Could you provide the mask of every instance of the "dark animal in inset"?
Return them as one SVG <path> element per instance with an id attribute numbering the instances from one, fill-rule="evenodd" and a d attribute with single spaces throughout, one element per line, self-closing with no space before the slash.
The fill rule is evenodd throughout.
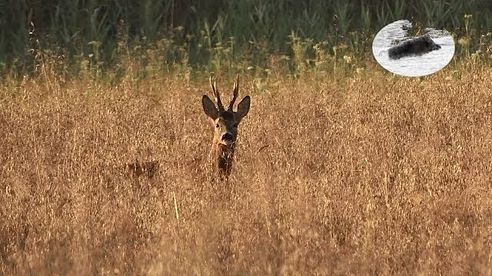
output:
<path id="1" fill-rule="evenodd" d="M 406 56 L 415 55 L 421 55 L 441 48 L 441 46 L 435 43 L 428 34 L 421 36 L 407 40 L 403 42 L 396 46 L 390 48 L 388 51 L 389 58 L 394 59 L 399 59 Z"/>

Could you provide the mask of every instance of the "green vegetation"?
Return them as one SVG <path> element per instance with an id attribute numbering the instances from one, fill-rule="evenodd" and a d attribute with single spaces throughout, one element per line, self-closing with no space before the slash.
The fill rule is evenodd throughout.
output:
<path id="1" fill-rule="evenodd" d="M 48 57 L 58 64 L 59 73 L 76 75 L 87 69 L 99 76 L 104 72 L 112 71 L 118 75 L 118 66 L 129 57 L 146 67 L 144 74 L 164 70 L 223 71 L 232 69 L 263 74 L 268 73 L 272 66 L 280 66 L 292 73 L 296 74 L 303 70 L 321 66 L 318 70 L 337 69 L 336 60 L 346 56 L 354 60 L 366 60 L 370 55 L 370 47 L 374 34 L 383 26 L 395 20 L 406 18 L 416 23 L 417 28 L 432 26 L 446 29 L 452 32 L 460 43 L 457 53 L 469 56 L 476 53 L 478 57 L 490 60 L 490 54 L 484 46 L 490 45 L 491 37 L 486 32 L 492 29 L 492 13 L 489 0 L 457 1 L 448 2 L 423 0 L 405 1 L 306 1 L 284 0 L 268 1 L 254 0 L 250 1 L 142 0 L 113 1 L 79 0 L 56 1 L 24 0 L 7 0 L 0 9 L 0 71 L 18 74 L 34 73 L 38 68 L 40 56 Z"/>

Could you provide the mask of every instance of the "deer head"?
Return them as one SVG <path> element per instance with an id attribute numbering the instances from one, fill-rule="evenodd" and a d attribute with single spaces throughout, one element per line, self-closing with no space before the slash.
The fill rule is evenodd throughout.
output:
<path id="1" fill-rule="evenodd" d="M 220 94 L 215 81 L 210 78 L 210 85 L 216 100 L 216 106 L 213 102 L 207 95 L 203 95 L 202 100 L 202 106 L 205 113 L 212 121 L 214 128 L 214 135 L 211 153 L 221 174 L 228 176 L 231 170 L 235 146 L 238 133 L 238 127 L 241 121 L 249 112 L 251 100 L 249 96 L 244 97 L 239 103 L 236 111 L 233 110 L 235 102 L 238 96 L 239 88 L 239 78 L 237 75 L 233 90 L 233 97 L 227 109 L 225 109 L 220 97 Z"/>

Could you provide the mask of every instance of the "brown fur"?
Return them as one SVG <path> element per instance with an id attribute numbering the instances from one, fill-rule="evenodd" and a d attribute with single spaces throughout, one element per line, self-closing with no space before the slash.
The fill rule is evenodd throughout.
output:
<path id="1" fill-rule="evenodd" d="M 149 178 L 152 178 L 158 174 L 160 166 L 159 161 L 151 161 L 141 162 L 137 161 L 134 163 L 130 163 L 125 165 L 127 169 L 131 176 L 136 177 L 145 176 Z"/>

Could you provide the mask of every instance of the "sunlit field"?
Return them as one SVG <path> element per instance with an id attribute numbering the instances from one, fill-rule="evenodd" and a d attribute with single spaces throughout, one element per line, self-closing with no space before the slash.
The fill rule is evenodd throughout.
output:
<path id="1" fill-rule="evenodd" d="M 331 275 L 335 274 L 462 275 L 492 275 L 492 129 L 492 67 L 471 63 L 454 64 L 433 76 L 422 78 L 400 78 L 385 72 L 374 64 L 340 78 L 306 74 L 297 78 L 274 74 L 267 78 L 259 78 L 244 74 L 240 76 L 240 96 L 252 96 L 251 111 L 241 124 L 235 162 L 229 183 L 213 180 L 208 159 L 214 129 L 201 108 L 201 96 L 210 92 L 206 76 L 188 79 L 179 74 L 165 74 L 159 77 L 139 79 L 128 78 L 116 83 L 83 78 L 63 78 L 47 73 L 17 81 L 5 79 L 0 86 L 0 274 L 75 275 L 99 274 L 202 275 L 231 274 Z M 132 176 L 124 164 L 158 160 L 161 169 L 153 178 Z M 232 75 L 217 75 L 218 85 L 225 99 L 229 99 L 233 82 Z"/>

